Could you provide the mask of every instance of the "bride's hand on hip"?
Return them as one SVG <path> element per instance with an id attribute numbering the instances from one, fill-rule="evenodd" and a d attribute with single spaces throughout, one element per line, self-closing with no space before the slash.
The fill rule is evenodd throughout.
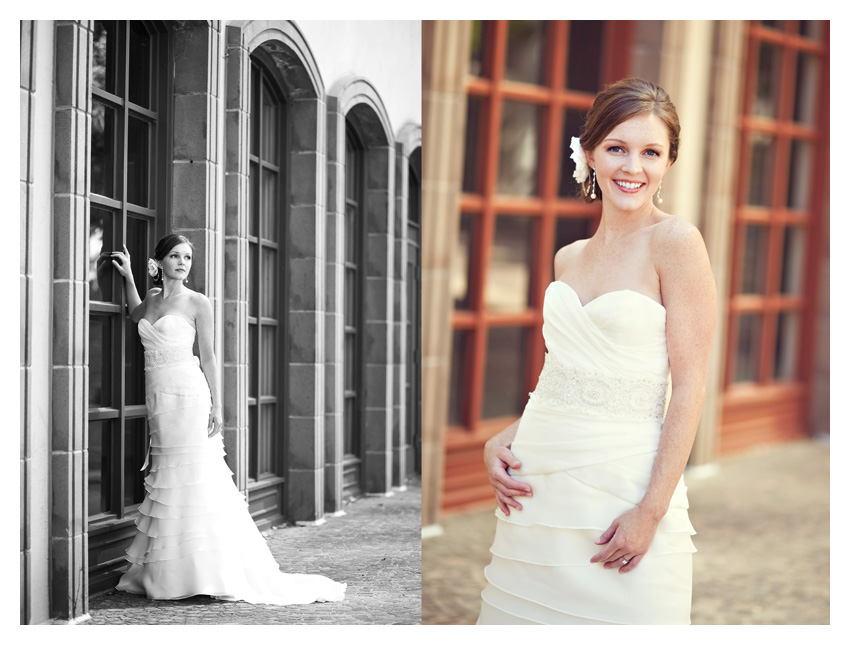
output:
<path id="1" fill-rule="evenodd" d="M 509 507 L 513 507 L 522 511 L 522 506 L 514 497 L 532 496 L 531 487 L 512 478 L 507 472 L 508 467 L 515 469 L 520 468 L 520 462 L 512 452 L 506 446 L 494 446 L 487 443 L 484 448 L 484 459 L 488 474 L 489 482 L 494 490 L 496 499 L 499 507 L 505 515 L 510 515 Z"/>
<path id="2" fill-rule="evenodd" d="M 627 573 L 637 566 L 649 548 L 656 532 L 659 521 L 650 514 L 638 506 L 618 516 L 596 541 L 598 545 L 607 545 L 601 551 L 591 558 L 590 563 L 602 562 L 605 569 L 618 568 L 620 573 Z"/>
<path id="3" fill-rule="evenodd" d="M 123 245 L 124 251 L 113 251 L 111 254 L 112 260 L 112 264 L 123 278 L 128 278 L 132 276 L 132 271 L 129 251 L 127 249 L 126 245 Z"/>

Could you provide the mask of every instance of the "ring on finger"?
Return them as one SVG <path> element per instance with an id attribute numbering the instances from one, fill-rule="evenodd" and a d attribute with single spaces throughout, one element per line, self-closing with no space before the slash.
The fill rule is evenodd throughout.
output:
<path id="1" fill-rule="evenodd" d="M 623 557 L 621 560 L 621 564 L 623 565 L 627 565 L 630 561 L 630 558 L 626 559 L 628 558 Z"/>

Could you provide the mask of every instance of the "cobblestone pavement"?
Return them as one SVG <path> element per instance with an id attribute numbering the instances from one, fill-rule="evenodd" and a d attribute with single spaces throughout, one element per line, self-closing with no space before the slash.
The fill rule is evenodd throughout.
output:
<path id="1" fill-rule="evenodd" d="M 813 625 L 830 623 L 830 546 L 829 485 L 830 477 L 829 442 L 813 439 L 762 448 L 737 456 L 720 459 L 715 474 L 700 476 L 699 470 L 686 472 L 691 520 L 696 529 L 692 623 L 699 625 Z M 444 534 L 422 540 L 422 622 L 427 625 L 474 624 L 480 607 L 480 592 L 485 585 L 483 568 L 490 560 L 489 550 L 496 520 L 491 510 L 448 516 L 441 524 Z"/>
<path id="2" fill-rule="evenodd" d="M 156 601 L 126 593 L 114 591 L 89 599 L 89 620 L 82 625 L 224 624 L 253 625 L 300 624 L 359 625 L 420 624 L 421 603 L 420 553 L 421 543 L 421 487 L 419 481 L 409 481 L 406 490 L 397 490 L 390 497 L 364 497 L 345 505 L 343 516 L 329 518 L 320 526 L 289 526 L 270 531 L 267 539 L 272 552 L 284 571 L 291 573 L 317 573 L 348 584 L 344 602 L 278 607 L 216 600 L 203 596 L 177 601 Z"/>

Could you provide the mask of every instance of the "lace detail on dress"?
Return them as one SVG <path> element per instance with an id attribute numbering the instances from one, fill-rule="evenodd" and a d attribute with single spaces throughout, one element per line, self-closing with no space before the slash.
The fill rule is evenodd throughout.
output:
<path id="1" fill-rule="evenodd" d="M 668 381 L 609 376 L 563 365 L 547 353 L 536 389 L 531 394 L 532 399 L 551 406 L 577 408 L 592 415 L 643 421 L 663 421 Z"/>
<path id="2" fill-rule="evenodd" d="M 190 361 L 194 358 L 191 346 L 180 346 L 159 350 L 148 350 L 144 352 L 145 368 L 145 372 L 168 365 Z"/>

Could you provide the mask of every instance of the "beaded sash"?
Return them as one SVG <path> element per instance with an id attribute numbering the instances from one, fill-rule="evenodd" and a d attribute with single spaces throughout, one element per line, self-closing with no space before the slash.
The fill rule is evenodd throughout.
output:
<path id="1" fill-rule="evenodd" d="M 145 367 L 145 371 L 149 371 L 158 368 L 174 364 L 192 361 L 194 357 L 191 346 L 179 346 L 158 350 L 148 350 L 144 352 Z"/>
<path id="2" fill-rule="evenodd" d="M 563 365 L 547 352 L 536 390 L 530 394 L 533 401 L 549 406 L 578 409 L 584 412 L 598 416 L 644 421 L 663 421 L 667 389 L 667 380 L 659 380 L 609 376 Z"/>

